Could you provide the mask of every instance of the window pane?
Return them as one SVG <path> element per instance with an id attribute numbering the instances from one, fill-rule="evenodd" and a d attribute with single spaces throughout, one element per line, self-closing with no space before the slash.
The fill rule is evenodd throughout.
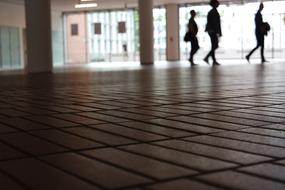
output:
<path id="1" fill-rule="evenodd" d="M 71 24 L 71 35 L 73 36 L 77 36 L 78 34 L 78 24 Z"/>

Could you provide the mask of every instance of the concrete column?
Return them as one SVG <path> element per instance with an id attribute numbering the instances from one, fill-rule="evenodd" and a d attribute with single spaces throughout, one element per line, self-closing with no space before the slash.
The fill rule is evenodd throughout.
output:
<path id="1" fill-rule="evenodd" d="M 139 12 L 140 40 L 140 58 L 141 64 L 153 64 L 154 62 L 154 49 L 153 30 L 153 0 L 138 0 L 139 6 Z"/>
<path id="2" fill-rule="evenodd" d="M 169 4 L 167 5 L 166 6 L 166 13 L 167 41 L 167 53 L 166 51 L 168 61 L 175 61 L 180 60 L 180 53 L 179 26 L 179 6 L 176 4 Z"/>
<path id="3" fill-rule="evenodd" d="M 27 63 L 25 69 L 27 73 L 52 72 L 52 62 L 51 27 L 51 13 L 50 0 L 25 0 L 26 22 L 27 46 Z"/>

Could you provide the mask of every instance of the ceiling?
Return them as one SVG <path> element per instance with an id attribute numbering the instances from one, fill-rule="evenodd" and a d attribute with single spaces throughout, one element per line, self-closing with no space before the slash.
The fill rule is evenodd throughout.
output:
<path id="1" fill-rule="evenodd" d="M 138 0 L 95 0 L 99 5 L 97 9 L 109 9 L 120 8 L 137 7 Z M 52 0 L 52 5 L 54 9 L 58 8 L 65 11 L 72 10 L 74 10 L 74 5 L 79 1 L 77 0 Z M 206 2 L 207 0 L 163 0 L 153 0 L 155 6 L 164 5 L 164 4 L 179 3 L 199 2 L 203 1 Z"/>
<path id="2" fill-rule="evenodd" d="M 137 4 L 138 0 L 93 0 L 95 1 L 100 5 L 96 8 L 91 9 L 91 10 L 106 9 L 129 8 L 137 7 Z M 52 9 L 55 10 L 64 12 L 71 11 L 75 11 L 74 6 L 79 0 L 51 0 L 52 5 Z M 173 4 L 173 3 L 177 4 L 177 3 L 181 4 L 190 3 L 206 3 L 210 0 L 159 0 L 152 0 L 154 1 L 154 5 L 157 6 L 168 4 Z M 15 4 L 24 4 L 24 0 L 0 0 L 0 2 L 3 2 Z M 223 0 L 223 2 L 239 3 L 247 1 L 259 1 L 257 0 Z"/>

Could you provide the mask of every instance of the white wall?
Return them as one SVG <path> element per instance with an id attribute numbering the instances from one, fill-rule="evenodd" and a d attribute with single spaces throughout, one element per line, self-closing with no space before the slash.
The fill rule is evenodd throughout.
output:
<path id="1" fill-rule="evenodd" d="M 65 49 L 64 40 L 64 34 L 63 17 L 62 13 L 57 11 L 52 10 L 51 14 L 52 28 L 52 42 L 53 60 L 53 65 L 56 66 L 60 66 L 64 64 L 65 60 L 65 55 L 64 47 Z"/>
<path id="2" fill-rule="evenodd" d="M 25 14 L 24 5 L 16 4 L 4 3 L 0 3 L 0 26 L 11 27 L 15 27 L 19 29 L 20 33 L 19 32 L 20 46 L 20 54 L 21 64 L 23 67 L 25 60 L 24 49 L 23 30 L 25 27 Z"/>
<path id="3" fill-rule="evenodd" d="M 6 3 L 0 2 L 0 25 L 3 26 L 10 26 L 22 28 L 25 28 L 25 11 L 24 4 L 16 4 Z M 56 11 L 52 10 L 52 29 L 55 30 L 62 30 L 61 15 L 62 17 L 61 12 Z"/>
<path id="4" fill-rule="evenodd" d="M 24 4 L 16 4 L 0 2 L 0 26 L 3 26 L 16 27 L 20 29 L 20 33 L 21 55 L 21 59 L 22 65 L 24 65 L 25 55 L 25 51 L 24 36 L 23 31 L 25 28 L 26 23 L 25 22 L 25 9 Z M 63 61 L 64 61 L 62 56 L 61 55 L 63 51 L 62 48 L 64 47 L 63 44 L 59 44 L 63 39 L 62 35 L 59 34 L 63 31 L 62 20 L 62 16 L 61 12 L 55 11 L 53 10 L 51 14 L 52 16 L 52 29 L 54 34 L 57 34 L 53 37 L 55 37 L 53 41 L 54 41 L 58 42 L 53 46 L 55 51 L 54 52 L 55 57 L 54 61 L 56 65 L 61 65 Z"/>
<path id="5" fill-rule="evenodd" d="M 62 29 L 62 14 L 61 12 L 57 12 L 52 10 L 51 14 L 52 18 L 51 17 L 52 21 L 52 30 L 54 30 L 61 31 Z"/>
<path id="6" fill-rule="evenodd" d="M 25 14 L 24 5 L 12 4 L 4 3 L 0 3 L 0 25 L 3 26 L 10 26 L 24 28 L 25 26 Z"/>

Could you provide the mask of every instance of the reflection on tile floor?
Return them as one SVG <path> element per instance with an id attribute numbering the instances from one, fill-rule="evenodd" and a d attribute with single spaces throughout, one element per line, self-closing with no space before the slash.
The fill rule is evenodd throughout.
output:
<path id="1" fill-rule="evenodd" d="M 28 76 L 13 74 L 0 75 L 0 190 L 61 190 L 65 189 L 80 190 L 114 189 L 139 190 L 216 190 L 221 189 L 260 190 L 264 189 L 285 190 L 285 66 L 281 63 L 269 64 L 263 65 L 226 65 L 218 67 L 199 66 L 192 68 L 188 65 L 145 67 L 127 70 L 104 69 L 97 71 L 93 68 L 72 69 L 68 68 L 55 70 L 54 74 L 39 74 Z"/>

